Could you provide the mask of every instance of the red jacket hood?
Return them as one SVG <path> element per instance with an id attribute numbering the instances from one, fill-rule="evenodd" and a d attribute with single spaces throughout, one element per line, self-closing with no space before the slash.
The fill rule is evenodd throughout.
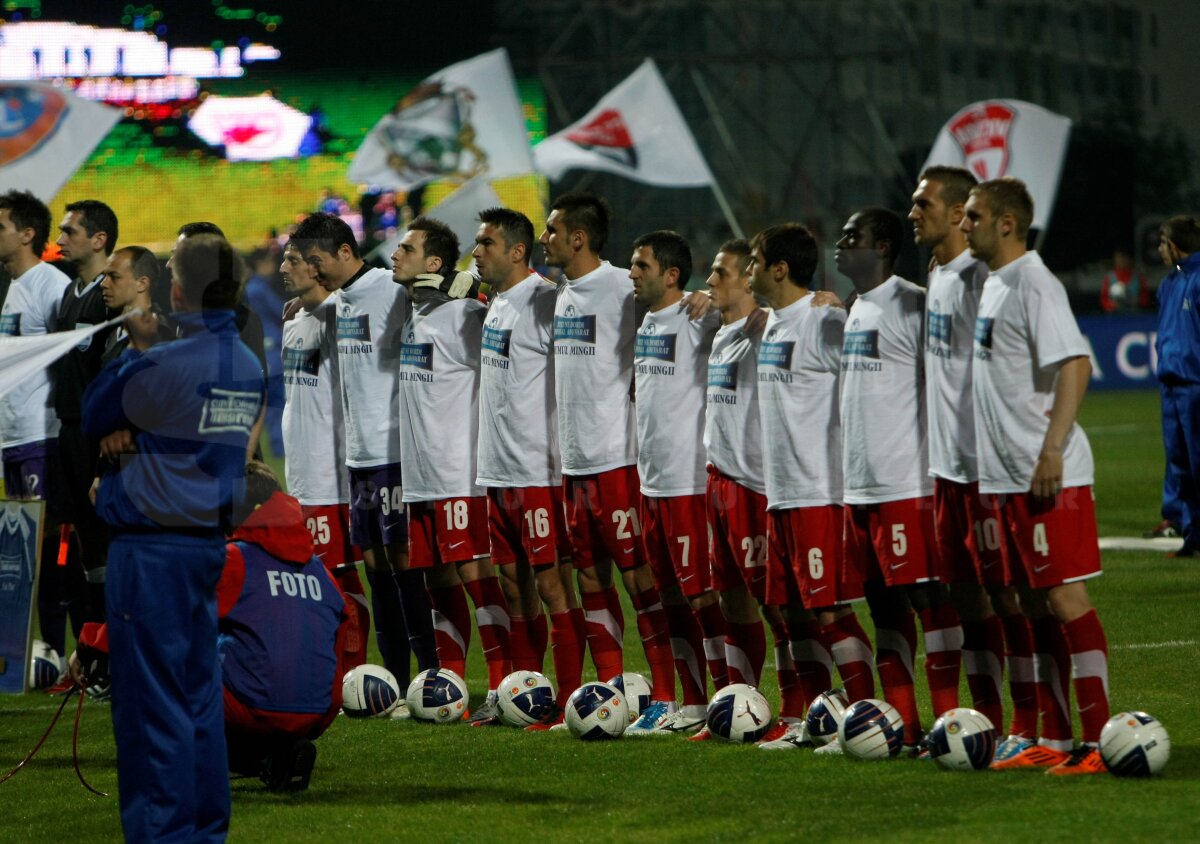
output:
<path id="1" fill-rule="evenodd" d="M 248 542 L 258 545 L 275 558 L 300 565 L 308 563 L 314 555 L 314 545 L 299 504 L 296 499 L 281 492 L 276 492 L 246 518 L 233 534 L 233 540 Z"/>

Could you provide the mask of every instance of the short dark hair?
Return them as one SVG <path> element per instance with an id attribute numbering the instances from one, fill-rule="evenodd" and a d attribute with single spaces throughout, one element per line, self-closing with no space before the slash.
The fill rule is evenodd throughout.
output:
<path id="1" fill-rule="evenodd" d="M 590 249 L 597 254 L 603 249 L 608 239 L 612 215 L 611 207 L 605 199 L 589 192 L 570 192 L 557 197 L 551 205 L 551 210 L 559 210 L 563 212 L 563 223 L 568 233 L 580 229 L 587 235 Z"/>
<path id="2" fill-rule="evenodd" d="M 214 223 L 206 221 L 195 221 L 186 223 L 180 226 L 176 236 L 182 236 L 186 239 L 199 234 L 211 234 L 220 237 L 225 237 L 224 233 L 221 228 Z"/>
<path id="3" fill-rule="evenodd" d="M 177 246 L 172 263 L 174 274 L 178 279 L 189 302 L 199 303 L 203 310 L 230 309 L 236 305 L 246 273 L 244 261 L 241 256 L 224 238 L 211 234 L 198 234 L 184 239 Z"/>
<path id="4" fill-rule="evenodd" d="M 743 273 L 747 269 L 749 259 L 753 251 L 749 241 L 743 238 L 731 238 L 722 243 L 718 250 L 719 253 L 733 254 L 738 255 L 743 259 L 743 263 L 740 269 Z"/>
<path id="5" fill-rule="evenodd" d="M 1175 215 L 1164 221 L 1159 227 L 1160 235 L 1164 236 L 1170 241 L 1182 252 L 1189 255 L 1200 250 L 1200 222 L 1194 217 L 1186 215 Z"/>
<path id="6" fill-rule="evenodd" d="M 105 255 L 111 255 L 116 245 L 118 237 L 118 221 L 116 215 L 108 205 L 98 200 L 80 200 L 67 205 L 65 210 L 69 213 L 74 212 L 80 214 L 80 221 L 85 231 L 90 238 L 103 231 L 107 236 L 105 246 Z"/>
<path id="7" fill-rule="evenodd" d="M 1013 177 L 1005 177 L 982 182 L 971 189 L 971 194 L 985 197 L 994 218 L 1011 213 L 1016 224 L 1015 234 L 1023 239 L 1031 228 L 1034 212 L 1034 202 L 1024 182 Z"/>
<path id="8" fill-rule="evenodd" d="M 532 251 L 534 238 L 534 232 L 532 223 L 527 216 L 516 210 L 499 207 L 494 207 L 481 211 L 478 218 L 481 223 L 494 226 L 502 232 L 507 247 L 511 249 L 515 245 L 520 244 L 525 246 L 527 261 Z"/>
<path id="9" fill-rule="evenodd" d="M 887 242 L 889 246 L 886 258 L 889 266 L 894 265 L 902 248 L 905 239 L 903 223 L 899 215 L 888 209 L 880 207 L 867 207 L 856 212 L 860 219 L 860 223 L 871 232 L 874 243 Z"/>
<path id="10" fill-rule="evenodd" d="M 282 487 L 276 475 L 266 463 L 256 460 L 251 460 L 246 464 L 244 473 L 245 485 L 245 492 L 240 504 L 234 509 L 234 525 L 240 525 L 260 506 L 264 504 L 276 493 L 282 491 Z"/>
<path id="11" fill-rule="evenodd" d="M 766 228 L 757 234 L 752 241 L 752 247 L 761 250 L 767 267 L 779 262 L 785 262 L 788 267 L 788 278 L 799 286 L 806 287 L 810 284 L 818 263 L 818 250 L 816 240 L 807 227 L 798 223 L 783 223 Z"/>
<path id="12" fill-rule="evenodd" d="M 31 228 L 35 231 L 30 246 L 35 255 L 41 256 L 49 236 L 51 219 L 49 208 L 31 192 L 11 190 L 0 195 L 0 209 L 8 210 L 15 227 L 20 230 Z"/>
<path id="13" fill-rule="evenodd" d="M 928 180 L 938 182 L 940 186 L 939 195 L 943 202 L 948 206 L 966 203 L 970 191 L 978 182 L 976 176 L 964 167 L 945 165 L 935 165 L 927 168 L 921 173 L 918 181 Z"/>
<path id="14" fill-rule="evenodd" d="M 442 260 L 442 272 L 453 272 L 457 264 L 460 253 L 460 244 L 457 236 L 450 227 L 440 220 L 424 216 L 417 216 L 407 227 L 409 231 L 422 231 L 425 235 L 423 249 L 427 256 L 436 256 Z"/>
<path id="15" fill-rule="evenodd" d="M 322 212 L 309 215 L 297 226 L 289 241 L 297 244 L 302 253 L 307 249 L 315 248 L 332 255 L 337 253 L 341 245 L 348 245 L 356 259 L 360 256 L 358 244 L 350 226 L 338 216 Z"/>
<path id="16" fill-rule="evenodd" d="M 115 251 L 128 254 L 131 267 L 134 277 L 147 277 L 150 281 L 150 290 L 154 290 L 160 283 L 162 268 L 162 264 L 152 251 L 144 247 L 136 245 L 130 245 Z"/>
<path id="17" fill-rule="evenodd" d="M 648 246 L 652 251 L 662 273 L 672 267 L 677 268 L 679 272 L 678 289 L 682 291 L 686 288 L 692 274 L 692 258 L 690 244 L 681 234 L 672 230 L 659 230 L 639 236 L 633 243 L 635 249 Z"/>

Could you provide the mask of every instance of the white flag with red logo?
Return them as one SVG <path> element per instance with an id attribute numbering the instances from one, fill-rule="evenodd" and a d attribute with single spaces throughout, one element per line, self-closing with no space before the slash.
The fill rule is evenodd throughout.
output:
<path id="1" fill-rule="evenodd" d="M 50 202 L 119 120 L 122 113 L 119 109 L 86 100 L 66 90 L 45 83 L 0 81 L 0 185 L 6 190 L 28 190 L 45 202 Z"/>
<path id="2" fill-rule="evenodd" d="M 980 181 L 1012 176 L 1026 183 L 1034 201 L 1033 227 L 1044 229 L 1051 216 L 1066 153 L 1071 121 L 1067 118 L 1032 104 L 1018 100 L 998 99 L 972 103 L 959 111 L 941 128 L 923 168 L 935 165 L 963 166 L 973 172 Z"/>
<path id="3" fill-rule="evenodd" d="M 668 187 L 709 186 L 714 182 L 713 176 L 690 130 L 654 62 L 648 58 L 637 70 L 606 95 L 579 121 L 536 145 L 532 153 L 537 168 L 553 181 L 571 169 L 599 170 L 619 174 L 640 182 Z"/>

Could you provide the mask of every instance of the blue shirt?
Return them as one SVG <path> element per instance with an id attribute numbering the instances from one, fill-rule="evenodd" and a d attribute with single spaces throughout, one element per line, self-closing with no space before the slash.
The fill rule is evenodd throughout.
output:
<path id="1" fill-rule="evenodd" d="M 1158 378 L 1165 383 L 1184 382 L 1200 385 L 1200 252 L 1188 256 L 1164 279 L 1158 289 L 1159 315 L 1156 345 Z"/>
<path id="2" fill-rule="evenodd" d="M 239 338 L 233 311 L 206 311 L 174 315 L 182 331 L 181 339 L 159 344 L 142 353 L 130 348 L 101 371 L 84 394 L 84 429 L 88 436 L 99 440 L 120 429 L 131 430 L 138 452 L 121 457 L 119 471 L 102 477 L 96 501 L 97 512 L 106 523 L 119 530 L 226 530 L 244 471 L 249 434 L 263 404 L 264 380 L 259 362 Z"/>

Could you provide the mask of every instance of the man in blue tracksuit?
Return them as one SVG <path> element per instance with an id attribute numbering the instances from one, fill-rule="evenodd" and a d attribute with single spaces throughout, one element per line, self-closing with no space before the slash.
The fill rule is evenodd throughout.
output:
<path id="1" fill-rule="evenodd" d="M 230 816 L 221 675 L 217 655 L 216 588 L 225 559 L 225 536 L 243 477 L 249 434 L 261 408 L 265 386 L 259 362 L 239 338 L 233 311 L 245 271 L 240 258 L 223 238 L 203 234 L 179 244 L 172 262 L 172 302 L 181 337 L 140 352 L 131 347 L 103 370 L 84 394 L 85 434 L 102 442 L 102 454 L 119 457 L 120 469 L 101 478 L 96 508 L 111 530 L 106 591 L 112 673 L 112 705 L 123 829 L 128 841 L 223 841 Z"/>
<path id="2" fill-rule="evenodd" d="M 1174 557 L 1193 557 L 1200 554 L 1200 220 L 1187 216 L 1174 216 L 1161 224 L 1159 250 L 1163 261 L 1174 268 L 1158 287 L 1159 317 L 1156 345 L 1158 378 L 1162 388 L 1162 422 L 1168 481 L 1164 485 L 1164 515 L 1178 511 L 1184 543 Z M 1167 499 L 1173 491 L 1177 497 L 1175 503 Z"/>

